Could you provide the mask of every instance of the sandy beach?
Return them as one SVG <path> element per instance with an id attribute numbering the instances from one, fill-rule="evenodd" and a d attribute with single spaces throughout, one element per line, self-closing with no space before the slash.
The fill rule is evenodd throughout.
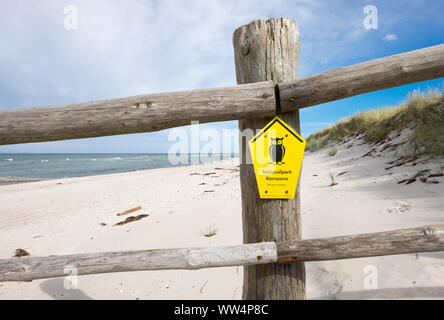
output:
<path id="1" fill-rule="evenodd" d="M 92 252 L 242 244 L 241 207 L 238 166 L 235 162 L 161 169 L 97 176 L 52 180 L 0 186 L 0 258 L 11 258 L 17 248 L 25 249 L 33 256 L 43 256 Z M 440 170 L 438 162 L 410 164 L 388 169 L 392 154 L 381 151 L 383 146 L 375 147 L 373 154 L 365 156 L 371 148 L 357 139 L 338 145 L 338 153 L 330 157 L 325 149 L 305 155 L 302 173 L 302 229 L 304 238 L 315 238 L 398 229 L 444 223 L 444 177 L 433 178 L 440 183 L 425 183 L 418 181 L 408 184 L 397 184 L 401 180 L 411 177 L 421 169 Z M 63 285 L 64 278 L 39 280 L 28 283 L 0 283 L 0 299 L 240 299 L 242 288 L 242 266 L 191 271 L 148 271 L 79 276 L 77 290 L 66 290 Z M 444 253 L 421 253 L 414 254 L 324 262 L 311 262 L 307 264 L 307 299 L 363 299 L 444 298 Z M 368 266 L 377 272 L 377 288 L 367 290 L 364 284 Z M 116 224 L 127 217 L 147 213 L 145 218 L 121 226 Z M 117 216 L 118 213 L 141 205 L 142 210 L 123 216 Z M 205 238 L 204 233 L 212 226 L 218 231 L 215 236 Z M 330 172 L 334 174 L 337 185 L 331 186 Z"/>

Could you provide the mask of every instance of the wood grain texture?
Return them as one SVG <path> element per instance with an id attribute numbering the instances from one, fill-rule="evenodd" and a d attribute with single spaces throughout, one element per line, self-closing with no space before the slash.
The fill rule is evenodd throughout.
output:
<path id="1" fill-rule="evenodd" d="M 172 249 L 137 251 L 93 253 L 61 256 L 37 257 L 30 257 L 0 260 L 0 282 L 11 281 L 28 281 L 45 278 L 62 277 L 69 275 L 65 270 L 72 270 L 72 266 L 76 268 L 77 275 L 146 270 L 188 269 L 193 270 L 203 268 L 233 266 L 249 264 L 263 264 L 277 261 L 275 243 L 258 243 L 258 244 L 205 248 Z"/>
<path id="2" fill-rule="evenodd" d="M 429 226 L 416 228 L 365 234 L 335 237 L 320 239 L 314 239 L 295 241 L 291 241 L 277 244 L 278 258 L 281 263 L 297 261 L 320 261 L 391 255 L 421 252 L 444 251 L 444 225 L 433 225 Z"/>
<path id="3" fill-rule="evenodd" d="M 281 110 L 285 112 L 294 110 L 365 93 L 432 79 L 444 77 L 444 44 L 427 48 L 387 57 L 337 69 L 308 77 L 299 80 L 286 82 L 279 85 Z"/>
<path id="4" fill-rule="evenodd" d="M 193 121 L 198 121 L 202 123 L 256 117 L 271 116 L 275 114 L 276 107 L 274 86 L 272 82 L 263 82 L 243 86 L 145 95 L 124 98 L 46 107 L 0 111 L 0 145 L 84 138 L 133 133 L 157 131 L 173 127 L 188 125 Z"/>
<path id="5" fill-rule="evenodd" d="M 297 78 L 300 45 L 298 28 L 293 20 L 284 18 L 278 19 L 267 20 L 256 20 L 237 29 L 234 34 L 233 39 L 237 80 L 238 84 L 251 83 L 270 80 L 276 83 L 285 80 L 293 80 Z M 272 118 L 245 119 L 239 121 L 240 137 L 240 177 L 242 200 L 243 232 L 244 243 L 252 243 L 266 241 L 283 241 L 300 239 L 301 235 L 300 222 L 300 199 L 298 186 L 294 200 L 272 200 L 260 199 L 247 141 L 243 139 L 243 132 L 257 131 L 263 128 Z M 305 270 L 303 262 L 297 262 L 286 265 L 273 264 L 258 266 L 250 266 L 244 267 L 243 299 L 305 299 Z M 287 123 L 300 133 L 299 115 L 297 111 L 284 114 L 277 114 Z"/>
<path id="6" fill-rule="evenodd" d="M 6 259 L 0 259 L 0 282 L 13 281 L 29 281 L 46 278 L 61 277 L 69 275 L 66 271 L 75 267 L 78 275 L 145 270 L 193 269 L 230 266 L 267 264 L 276 265 L 277 260 L 282 265 L 293 265 L 305 261 L 318 261 L 392 255 L 420 252 L 444 251 L 444 225 L 431 225 L 431 226 L 363 234 L 333 237 L 329 238 L 288 241 L 276 244 L 268 242 L 235 246 L 207 248 L 190 248 L 96 253 L 42 257 L 29 257 Z"/>
<path id="7" fill-rule="evenodd" d="M 271 79 L 279 82 L 289 78 L 293 80 L 279 83 L 278 88 L 280 103 L 277 105 L 273 83 L 256 83 L 244 86 L 144 95 L 125 98 L 71 104 L 49 107 L 27 108 L 0 111 L 0 145 L 85 138 L 133 133 L 150 132 L 190 124 L 191 121 L 210 122 L 269 117 L 275 115 L 276 108 L 281 112 L 287 112 L 368 92 L 404 85 L 415 82 L 444 77 L 444 45 L 440 45 L 353 65 L 297 80 L 293 76 L 297 71 L 297 58 L 289 59 L 276 70 L 269 66 L 279 55 L 276 48 L 289 51 L 292 47 L 285 42 L 274 48 L 270 47 L 262 52 L 257 50 L 258 40 L 252 41 L 245 36 L 237 54 L 236 61 L 240 63 L 236 76 L 242 80 L 248 73 L 251 81 L 256 82 L 260 79 Z M 251 61 L 270 60 L 261 68 Z M 252 56 L 252 59 L 242 59 L 242 52 L 246 52 L 245 56 Z M 272 33 L 268 37 L 274 37 L 279 34 Z M 266 39 L 262 36 L 262 44 Z"/>

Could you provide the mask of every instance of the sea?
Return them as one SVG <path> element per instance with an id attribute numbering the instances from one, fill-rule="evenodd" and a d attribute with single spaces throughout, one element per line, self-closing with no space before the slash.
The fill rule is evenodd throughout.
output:
<path id="1" fill-rule="evenodd" d="M 186 155 L 180 163 L 172 163 L 169 159 L 168 154 L 151 153 L 143 154 L 94 154 L 90 153 L 86 154 L 34 154 L 14 154 L 0 153 L 0 180 L 30 179 L 32 180 L 90 176 L 162 168 L 191 165 L 192 164 L 214 163 L 226 160 L 231 160 L 238 157 L 234 154 L 218 154 L 206 155 L 192 154 Z"/>

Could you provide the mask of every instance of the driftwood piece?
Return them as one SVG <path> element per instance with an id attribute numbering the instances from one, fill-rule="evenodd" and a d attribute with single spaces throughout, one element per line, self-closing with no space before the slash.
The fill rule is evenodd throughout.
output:
<path id="1" fill-rule="evenodd" d="M 118 213 L 117 216 L 121 216 L 137 211 L 141 210 L 142 208 L 141 206 L 137 206 L 137 207 L 132 208 L 122 212 Z"/>
<path id="2" fill-rule="evenodd" d="M 138 221 L 149 216 L 148 214 L 142 214 L 140 215 L 127 217 L 126 219 L 115 224 L 114 226 L 120 226 L 136 221 Z"/>
<path id="3" fill-rule="evenodd" d="M 22 257 L 31 255 L 28 253 L 30 252 L 28 252 L 24 249 L 23 249 L 20 248 L 15 250 L 15 253 L 13 257 Z"/>

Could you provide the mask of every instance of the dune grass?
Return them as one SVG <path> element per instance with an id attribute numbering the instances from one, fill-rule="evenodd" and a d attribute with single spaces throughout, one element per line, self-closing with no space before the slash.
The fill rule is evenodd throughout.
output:
<path id="1" fill-rule="evenodd" d="M 203 233 L 204 236 L 207 237 L 212 237 L 216 235 L 218 231 L 218 230 L 215 226 L 214 224 L 211 224 Z"/>
<path id="2" fill-rule="evenodd" d="M 333 147 L 328 151 L 328 155 L 331 157 L 336 155 L 338 151 L 339 150 L 335 147 Z"/>
<path id="3" fill-rule="evenodd" d="M 385 140 L 390 133 L 397 130 L 408 128 L 412 128 L 412 134 L 403 151 L 405 156 L 410 157 L 417 157 L 421 155 L 438 156 L 444 156 L 444 104 L 444 94 L 441 90 L 435 89 L 429 89 L 425 94 L 418 91 L 414 91 L 408 95 L 407 99 L 398 106 L 381 108 L 358 113 L 350 117 L 342 119 L 334 125 L 319 131 L 311 135 L 307 139 L 307 151 L 315 151 L 325 147 L 332 142 L 339 142 L 351 135 L 362 133 L 364 138 L 367 143 L 376 143 Z"/>
<path id="4" fill-rule="evenodd" d="M 331 181 L 331 182 L 330 186 L 334 186 L 338 184 L 337 182 L 336 184 L 335 177 L 335 176 L 333 172 L 331 171 L 330 170 L 329 174 Z"/>

